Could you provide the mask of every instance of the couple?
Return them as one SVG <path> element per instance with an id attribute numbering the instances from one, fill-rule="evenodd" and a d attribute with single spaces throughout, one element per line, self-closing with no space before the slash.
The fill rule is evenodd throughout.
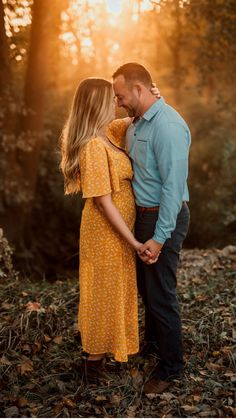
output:
<path id="1" fill-rule="evenodd" d="M 188 230 L 189 212 L 186 202 L 189 198 L 187 184 L 190 131 L 182 117 L 157 94 L 157 89 L 152 89 L 152 80 L 150 74 L 142 65 L 135 63 L 126 63 L 113 74 L 113 84 L 103 79 L 90 78 L 81 82 L 74 96 L 71 111 L 62 136 L 62 156 L 61 167 L 65 181 L 65 193 L 75 193 L 81 190 L 86 202 L 82 214 L 80 237 L 80 281 L 79 328 L 86 357 L 86 368 L 97 371 L 104 362 L 107 353 L 112 353 L 116 361 L 127 362 L 128 355 L 137 353 L 139 349 L 137 285 L 145 306 L 145 342 L 159 348 L 160 360 L 153 375 L 144 386 L 144 393 L 160 393 L 168 388 L 172 378 L 180 377 L 183 370 L 183 361 L 180 314 L 176 293 L 176 274 L 181 247 Z M 129 117 L 115 120 L 115 103 L 127 110 Z"/>

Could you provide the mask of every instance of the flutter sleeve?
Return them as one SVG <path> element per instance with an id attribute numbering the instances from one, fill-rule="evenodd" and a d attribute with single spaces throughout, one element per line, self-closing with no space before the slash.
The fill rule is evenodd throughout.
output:
<path id="1" fill-rule="evenodd" d="M 109 124 L 107 128 L 106 134 L 110 141 L 115 145 L 120 148 L 125 149 L 125 136 L 127 127 L 125 121 L 122 119 L 116 119 Z"/>
<path id="2" fill-rule="evenodd" d="M 114 192 L 119 191 L 120 188 L 119 183 L 119 177 L 116 168 L 110 158 L 108 154 L 105 146 L 99 138 L 91 140 L 84 148 L 81 153 L 80 160 L 80 164 L 81 184 L 82 194 L 83 198 L 88 198 L 105 195 Z"/>

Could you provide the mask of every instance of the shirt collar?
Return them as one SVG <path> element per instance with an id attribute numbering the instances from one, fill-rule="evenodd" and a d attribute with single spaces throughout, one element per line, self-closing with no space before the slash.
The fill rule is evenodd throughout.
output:
<path id="1" fill-rule="evenodd" d="M 151 120 L 154 115 L 158 112 L 165 103 L 165 101 L 163 97 L 161 97 L 161 98 L 152 104 L 150 108 L 146 111 L 142 117 L 144 119 L 148 121 Z"/>

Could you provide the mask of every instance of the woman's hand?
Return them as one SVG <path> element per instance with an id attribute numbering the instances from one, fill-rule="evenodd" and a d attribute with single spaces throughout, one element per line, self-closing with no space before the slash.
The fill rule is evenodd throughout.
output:
<path id="1" fill-rule="evenodd" d="M 134 244 L 134 248 L 139 256 L 141 260 L 147 264 L 152 264 L 156 262 L 158 258 L 159 257 L 154 258 L 154 256 L 151 251 L 147 250 L 149 249 L 145 250 L 142 254 L 140 251 L 143 246 L 144 245 L 136 240 L 135 240 Z"/>
<path id="2" fill-rule="evenodd" d="M 152 94 L 158 98 L 162 97 L 161 96 L 159 89 L 157 88 L 155 83 L 153 81 L 152 85 L 151 90 L 150 88 Z"/>
<path id="3" fill-rule="evenodd" d="M 141 248 L 139 248 L 137 252 L 139 256 L 145 263 L 150 264 L 155 263 L 158 259 L 160 255 L 163 244 L 159 243 L 152 239 L 150 239 L 146 241 Z M 148 254 L 148 258 L 146 257 Z"/>

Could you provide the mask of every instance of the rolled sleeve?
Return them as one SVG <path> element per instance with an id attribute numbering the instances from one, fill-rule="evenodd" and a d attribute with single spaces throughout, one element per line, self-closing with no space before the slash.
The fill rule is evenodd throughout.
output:
<path id="1" fill-rule="evenodd" d="M 177 123 L 169 123 L 161 126 L 158 135 L 158 141 L 154 149 L 162 184 L 159 214 L 154 233 L 153 238 L 156 241 L 163 244 L 171 235 L 175 228 L 178 214 L 182 206 L 183 198 L 186 185 L 186 181 L 188 176 L 188 160 L 190 141 L 190 135 L 189 130 L 182 125 Z"/>
<path id="2" fill-rule="evenodd" d="M 119 179 L 118 173 L 116 169 L 110 160 L 108 153 L 104 144 L 99 138 L 95 138 L 90 141 L 84 148 L 81 153 L 80 159 L 80 163 L 81 181 L 83 198 L 88 198 L 106 195 L 112 192 L 116 192 L 120 190 Z"/>

